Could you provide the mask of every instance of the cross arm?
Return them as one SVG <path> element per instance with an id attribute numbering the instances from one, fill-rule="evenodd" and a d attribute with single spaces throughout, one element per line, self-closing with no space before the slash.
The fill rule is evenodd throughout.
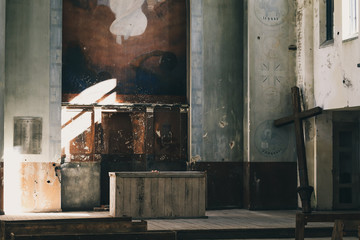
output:
<path id="1" fill-rule="evenodd" d="M 302 112 L 296 113 L 293 115 L 282 118 L 279 119 L 274 121 L 274 125 L 278 127 L 281 126 L 289 124 L 295 121 L 293 120 L 296 119 L 302 119 L 300 120 L 307 118 L 318 115 L 322 113 L 322 108 L 318 107 L 316 107 Z"/>
<path id="2" fill-rule="evenodd" d="M 277 127 L 289 124 L 293 122 L 294 122 L 294 117 L 293 115 L 291 116 L 283 117 L 283 118 L 275 120 L 274 123 L 275 126 Z"/>

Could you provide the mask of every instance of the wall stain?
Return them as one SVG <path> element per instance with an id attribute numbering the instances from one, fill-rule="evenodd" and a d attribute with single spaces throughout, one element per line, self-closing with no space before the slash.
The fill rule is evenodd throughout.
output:
<path id="1" fill-rule="evenodd" d="M 343 82 L 344 87 L 351 88 L 353 87 L 352 83 L 350 79 L 344 76 L 343 79 L 342 83 Z"/>

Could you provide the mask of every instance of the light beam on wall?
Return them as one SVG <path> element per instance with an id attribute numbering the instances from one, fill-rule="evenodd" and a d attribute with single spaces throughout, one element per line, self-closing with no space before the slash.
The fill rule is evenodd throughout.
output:
<path id="1" fill-rule="evenodd" d="M 70 104 L 93 104 L 95 103 L 105 95 L 115 88 L 117 83 L 116 84 L 116 79 L 110 79 L 98 83 L 86 89 L 82 92 L 76 97 L 70 101 Z"/>
<path id="2" fill-rule="evenodd" d="M 21 152 L 20 147 L 14 147 L 11 149 L 5 149 L 4 174 L 4 210 L 6 214 L 12 214 L 21 213 L 22 210 L 21 205 L 21 196 L 20 177 L 19 179 L 20 173 L 20 164 L 22 161 L 20 152 Z"/>
<path id="3" fill-rule="evenodd" d="M 66 157 L 70 157 L 70 145 L 72 140 L 84 132 L 89 131 L 92 123 L 92 111 L 78 107 L 80 108 L 73 109 L 63 108 L 62 113 L 62 119 L 61 142 L 61 147 L 64 151 Z M 79 105 L 106 104 L 116 104 L 116 92 L 113 92 L 116 87 L 117 83 L 116 79 L 110 79 L 105 81 L 100 82 L 86 89 L 82 92 L 76 97 L 70 101 L 70 105 Z M 99 111 L 95 111 L 95 121 L 101 120 L 101 116 L 98 116 Z M 66 158 L 66 161 L 70 161 L 70 159 Z"/>

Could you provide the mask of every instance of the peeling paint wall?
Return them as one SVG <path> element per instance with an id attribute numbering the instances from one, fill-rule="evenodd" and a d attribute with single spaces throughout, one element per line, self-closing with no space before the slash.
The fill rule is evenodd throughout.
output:
<path id="1" fill-rule="evenodd" d="M 205 1 L 191 1 L 191 91 L 191 161 L 202 161 L 214 162 L 229 161 L 243 161 L 243 128 L 242 124 L 243 102 L 243 30 L 243 2 L 232 0 L 226 1 L 209 0 Z"/>
<path id="2" fill-rule="evenodd" d="M 303 97 L 303 108 L 308 109 L 317 106 L 319 106 L 326 110 L 323 114 L 311 119 L 305 121 L 306 151 L 308 164 L 309 182 L 315 189 L 312 199 L 312 204 L 316 209 L 323 210 L 328 210 L 333 208 L 333 166 L 333 113 L 331 110 L 349 110 L 360 105 L 360 100 L 358 96 L 360 84 L 358 80 L 360 69 L 358 65 L 360 57 L 360 43 L 358 38 L 349 39 L 344 41 L 342 35 L 342 1 L 334 1 L 334 8 L 333 17 L 334 21 L 333 32 L 333 39 L 325 41 L 323 36 L 326 22 L 326 10 L 323 1 L 318 0 L 312 1 L 302 0 L 297 3 L 297 20 L 296 24 L 298 53 L 296 54 L 298 86 L 302 89 Z"/>
<path id="3" fill-rule="evenodd" d="M 61 30 L 61 0 L 37 0 L 31 1 L 21 0 L 7 1 L 6 12 L 6 51 L 5 78 L 6 82 L 5 97 L 5 130 L 4 147 L 5 179 L 5 209 L 8 213 L 13 210 L 32 211 L 57 211 L 61 209 L 60 202 L 60 183 L 57 176 L 57 167 L 60 162 L 60 106 L 61 88 L 60 79 L 61 73 L 58 67 L 61 62 L 61 36 L 59 39 L 59 30 Z M 24 119 L 23 123 L 20 128 L 24 133 L 18 142 L 14 135 L 16 119 Z M 33 125 L 30 119 L 40 119 L 41 124 Z M 13 209 L 6 208 L 16 202 Z M 12 185 L 17 181 L 16 192 Z M 28 151 L 23 149 L 34 149 Z"/>
<path id="4" fill-rule="evenodd" d="M 315 80 L 314 91 L 316 101 L 316 105 L 323 107 L 325 109 L 334 109 L 350 107 L 356 107 L 360 105 L 360 99 L 358 95 L 360 88 L 360 83 L 359 79 L 360 69 L 357 65 L 360 63 L 360 39 L 356 38 L 344 41 L 342 38 L 342 1 L 334 1 L 334 41 L 327 44 L 322 44 L 320 41 L 320 29 L 319 0 L 314 1 L 314 76 Z"/>

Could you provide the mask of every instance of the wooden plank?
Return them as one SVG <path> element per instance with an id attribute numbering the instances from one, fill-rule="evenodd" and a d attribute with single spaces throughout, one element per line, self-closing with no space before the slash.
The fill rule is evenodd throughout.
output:
<path id="1" fill-rule="evenodd" d="M 190 216 L 199 216 L 201 215 L 198 215 L 199 209 L 199 180 L 201 179 L 192 179 L 192 181 L 191 188 L 192 186 L 191 192 L 191 196 L 193 207 L 192 206 L 192 211 Z"/>
<path id="2" fill-rule="evenodd" d="M 196 216 L 205 216 L 206 210 L 206 177 L 199 179 L 199 196 L 198 215 Z"/>
<path id="3" fill-rule="evenodd" d="M 164 217 L 170 217 L 174 216 L 173 213 L 173 202 L 168 200 L 171 199 L 172 199 L 171 192 L 171 185 L 172 183 L 171 178 L 166 178 L 164 182 Z"/>
<path id="4" fill-rule="evenodd" d="M 151 188 L 151 181 L 156 178 L 142 178 L 144 187 L 143 188 L 143 217 L 148 218 L 153 216 L 154 215 L 154 211 L 158 211 L 157 210 L 152 208 L 152 205 L 151 200 L 152 202 L 151 193 L 152 189 Z"/>
<path id="5" fill-rule="evenodd" d="M 187 216 L 190 216 L 192 214 L 193 210 L 192 198 L 191 194 L 192 190 L 192 179 L 188 178 L 186 178 L 185 181 L 185 198 L 184 202 L 185 208 L 185 213 L 183 213 Z"/>
<path id="6" fill-rule="evenodd" d="M 132 205 L 132 185 L 131 187 L 132 181 L 134 179 L 127 178 L 123 178 L 123 188 L 124 192 L 122 198 L 120 195 L 120 201 L 124 202 L 121 204 L 123 204 L 121 208 L 122 210 L 121 214 L 125 216 L 132 216 L 132 210 L 133 206 Z"/>
<path id="7" fill-rule="evenodd" d="M 297 215 L 299 215 L 303 217 L 306 223 L 307 222 L 333 222 L 336 220 L 360 220 L 360 212 L 316 212 L 318 213 L 305 214 L 301 213 L 297 213 Z"/>
<path id="8" fill-rule="evenodd" d="M 144 204 L 143 200 L 144 188 L 144 179 L 142 178 L 134 178 L 132 179 L 131 180 L 131 187 L 132 191 L 131 194 L 132 203 L 131 216 L 140 217 L 143 215 L 143 211 L 144 207 L 143 204 Z"/>
<path id="9" fill-rule="evenodd" d="M 173 207 L 173 211 L 174 217 L 182 216 L 183 214 L 183 206 L 184 202 L 183 201 L 185 193 L 184 190 L 184 183 L 181 178 L 172 178 L 171 181 L 171 200 L 173 204 L 172 207 Z"/>
<path id="10" fill-rule="evenodd" d="M 176 216 L 182 217 L 180 216 L 187 216 L 184 214 L 185 210 L 185 179 L 187 178 L 173 178 L 174 181 L 175 179 L 173 186 L 173 190 L 177 193 L 174 195 L 177 195 L 177 212 Z"/>
<path id="11" fill-rule="evenodd" d="M 162 178 L 151 178 L 150 194 L 151 198 L 151 203 L 152 217 L 159 217 L 164 216 L 164 179 Z"/>
<path id="12" fill-rule="evenodd" d="M 134 178 L 144 177 L 151 178 L 159 178 L 163 177 L 168 178 L 168 177 L 173 178 L 188 178 L 186 177 L 193 178 L 203 178 L 205 175 L 205 173 L 200 171 L 166 171 L 154 172 L 138 171 L 134 171 L 132 172 L 115 172 L 109 173 L 117 176 L 115 177 Z"/>

